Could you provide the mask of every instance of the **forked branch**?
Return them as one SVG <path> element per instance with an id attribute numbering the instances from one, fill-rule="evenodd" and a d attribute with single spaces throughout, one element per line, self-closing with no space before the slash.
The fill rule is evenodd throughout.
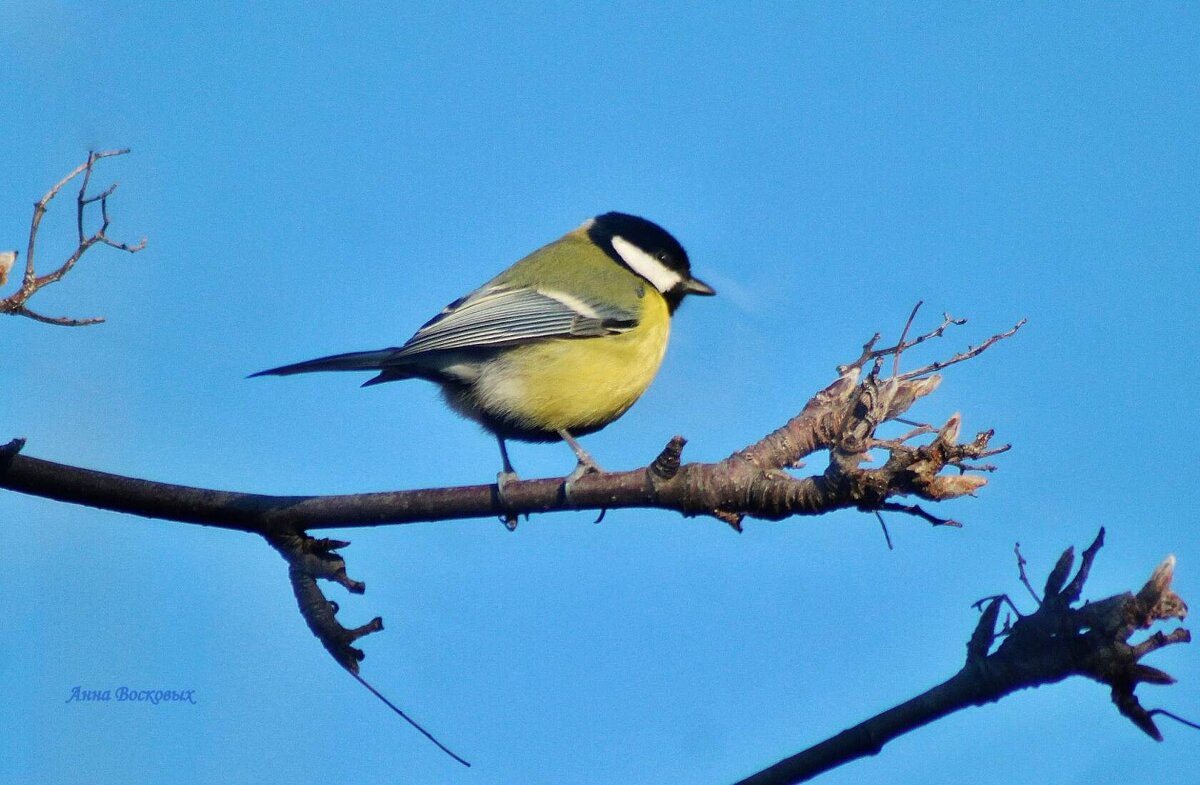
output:
<path id="1" fill-rule="evenodd" d="M 44 323 L 62 326 L 82 326 L 100 323 L 104 319 L 95 317 L 79 319 L 49 316 L 31 310 L 27 304 L 31 297 L 43 288 L 60 280 L 69 273 L 88 250 L 99 243 L 129 253 L 136 253 L 146 246 L 146 238 L 134 244 L 114 241 L 107 235 L 111 222 L 108 209 L 108 201 L 119 184 L 114 183 L 97 194 L 89 195 L 88 190 L 95 164 L 102 159 L 127 154 L 129 149 L 114 150 L 90 152 L 86 161 L 66 175 L 35 203 L 29 233 L 21 286 L 17 291 L 0 300 L 0 313 L 24 316 Z M 76 200 L 77 247 L 58 267 L 39 276 L 35 265 L 38 235 L 42 220 L 51 202 L 65 186 L 82 174 L 82 180 Z M 85 229 L 87 206 L 99 203 L 101 227 L 91 233 Z M 16 251 L 0 253 L 0 286 L 6 281 L 9 271 L 16 258 Z"/>

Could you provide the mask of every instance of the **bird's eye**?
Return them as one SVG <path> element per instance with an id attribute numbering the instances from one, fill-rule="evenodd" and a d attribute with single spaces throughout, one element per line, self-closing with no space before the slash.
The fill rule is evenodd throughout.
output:
<path id="1" fill-rule="evenodd" d="M 660 262 L 666 264 L 670 262 L 670 256 L 666 251 L 660 251 L 655 254 L 655 259 Z"/>

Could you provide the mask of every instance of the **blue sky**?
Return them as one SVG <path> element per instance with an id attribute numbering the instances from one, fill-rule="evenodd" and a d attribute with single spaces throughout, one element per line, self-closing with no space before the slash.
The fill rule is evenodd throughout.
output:
<path id="1" fill-rule="evenodd" d="M 33 303 L 48 313 L 108 317 L 106 325 L 75 331 L 4 319 L 0 437 L 27 436 L 29 455 L 170 482 L 274 493 L 339 493 L 487 482 L 498 468 L 493 441 L 443 408 L 434 389 L 416 382 L 361 390 L 345 375 L 245 380 L 247 372 L 328 353 L 396 345 L 445 303 L 595 213 L 616 209 L 647 215 L 675 232 L 719 297 L 682 308 L 659 380 L 627 416 L 584 442 L 605 467 L 640 466 L 675 432 L 688 436 L 691 459 L 716 460 L 784 421 L 879 329 L 894 336 L 915 301 L 926 301 L 925 326 L 946 310 L 971 322 L 913 362 L 948 354 L 1028 316 L 1021 335 L 958 369 L 913 414 L 938 422 L 960 410 L 968 432 L 990 427 L 1015 447 L 980 497 L 943 506 L 967 528 L 947 531 L 892 517 L 890 553 L 872 516 L 855 513 L 749 526 L 739 537 L 720 524 L 646 511 L 536 517 L 511 534 L 491 520 L 352 531 L 347 560 L 369 591 L 359 599 L 330 588 L 348 625 L 382 614 L 388 630 L 366 640 L 365 676 L 476 765 L 461 771 L 337 669 L 298 617 L 280 558 L 256 538 L 0 495 L 0 522 L 12 559 L 0 578 L 10 609 L 0 624 L 0 781 L 19 783 L 343 781 L 470 783 L 730 782 L 933 685 L 958 669 L 979 596 L 1019 590 L 1011 550 L 1018 540 L 1039 581 L 1062 549 L 1109 529 L 1087 596 L 1136 589 L 1165 554 L 1177 554 L 1181 596 L 1200 603 L 1200 544 L 1194 507 L 1200 234 L 1198 226 L 1200 12 L 1186 4 L 1037 5 L 713 3 L 442 4 L 434 7 L 34 2 L 1 7 L 0 247 L 24 247 L 31 203 L 92 148 L 133 147 L 133 155 L 102 166 L 100 180 L 118 179 L 113 234 L 151 243 L 135 258 L 101 250 Z M 1170 724 L 1156 745 L 1115 713 L 1104 687 L 1076 680 L 955 715 L 823 778 L 825 783 L 890 782 L 1011 782 L 1011 770 L 1054 783 L 1188 781 L 1200 763 L 1195 733 Z M 1200 660 L 1188 646 L 1152 658 L 1180 684 L 1141 691 L 1145 704 L 1200 715 Z M 65 704 L 71 690 L 123 687 L 195 689 L 197 705 Z M 567 473 L 571 453 L 558 445 L 515 445 L 512 459 L 527 477 Z M 69 202 L 46 219 L 41 253 L 47 263 L 72 245 Z"/>

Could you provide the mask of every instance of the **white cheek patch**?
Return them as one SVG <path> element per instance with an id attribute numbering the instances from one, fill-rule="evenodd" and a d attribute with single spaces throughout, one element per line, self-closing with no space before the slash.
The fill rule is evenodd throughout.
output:
<path id="1" fill-rule="evenodd" d="M 671 269 L 637 246 L 618 235 L 613 235 L 612 240 L 613 247 L 629 267 L 637 273 L 651 282 L 660 292 L 665 293 L 683 281 L 681 274 Z"/>

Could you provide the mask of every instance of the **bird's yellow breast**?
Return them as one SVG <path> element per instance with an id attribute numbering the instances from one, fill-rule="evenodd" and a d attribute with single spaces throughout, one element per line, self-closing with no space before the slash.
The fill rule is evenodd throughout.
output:
<path id="1" fill-rule="evenodd" d="M 627 331 L 595 338 L 555 339 L 513 348 L 486 362 L 473 386 L 456 392 L 447 390 L 449 402 L 460 412 L 507 436 L 529 440 L 553 440 L 560 428 L 576 435 L 594 432 L 621 416 L 645 392 L 660 367 L 669 340 L 670 318 L 665 300 L 651 287 L 646 285 L 637 326 Z"/>

